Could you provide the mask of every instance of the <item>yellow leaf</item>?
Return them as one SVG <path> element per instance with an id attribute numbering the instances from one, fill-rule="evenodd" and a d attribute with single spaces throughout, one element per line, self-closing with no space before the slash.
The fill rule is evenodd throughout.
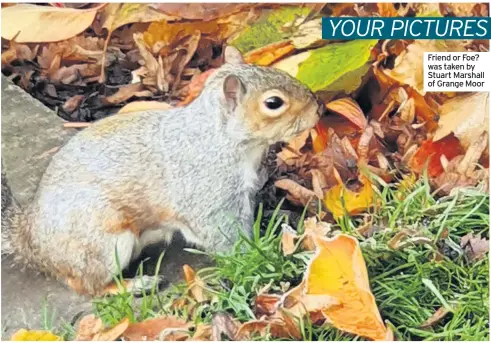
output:
<path id="1" fill-rule="evenodd" d="M 286 294 L 284 303 L 287 308 L 293 304 L 291 308 L 295 310 L 302 305 L 310 313 L 311 317 L 320 311 L 326 320 L 338 329 L 375 340 L 385 340 L 388 333 L 377 308 L 374 297 L 370 290 L 367 269 L 357 240 L 350 236 L 341 234 L 332 238 L 315 237 L 315 243 L 317 247 L 316 253 L 310 262 L 301 284 Z"/>
<path id="2" fill-rule="evenodd" d="M 59 336 L 56 335 L 49 331 L 41 330 L 31 330 L 21 329 L 12 335 L 10 340 L 13 341 L 62 341 L 63 339 Z"/>
<path id="3" fill-rule="evenodd" d="M 371 183 L 366 179 L 360 192 L 354 192 L 346 188 L 343 184 L 339 184 L 333 187 L 326 192 L 324 198 L 324 202 L 328 210 L 333 214 L 334 218 L 342 217 L 345 213 L 345 209 L 348 214 L 355 214 L 368 208 L 373 204 L 374 194 Z"/>
<path id="4" fill-rule="evenodd" d="M 35 43 L 54 42 L 68 39 L 75 36 L 83 31 L 90 26 L 94 19 L 100 6 L 83 10 L 68 8 L 63 8 L 48 6 L 42 6 L 27 4 L 16 4 L 18 5 L 2 8 L 1 15 L 1 37 L 10 40 L 15 37 L 15 41 L 19 43 Z"/>

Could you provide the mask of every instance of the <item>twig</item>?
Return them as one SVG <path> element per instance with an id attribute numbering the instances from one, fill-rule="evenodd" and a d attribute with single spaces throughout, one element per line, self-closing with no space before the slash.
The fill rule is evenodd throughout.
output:
<path id="1" fill-rule="evenodd" d="M 83 122 L 67 122 L 69 123 L 64 123 L 63 126 L 65 128 L 85 128 L 91 125 L 91 123 Z"/>

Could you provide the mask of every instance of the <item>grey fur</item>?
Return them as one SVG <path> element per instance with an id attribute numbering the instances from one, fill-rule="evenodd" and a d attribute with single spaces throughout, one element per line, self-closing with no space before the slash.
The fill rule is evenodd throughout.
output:
<path id="1" fill-rule="evenodd" d="M 277 70 L 240 64 L 227 64 L 209 78 L 201 95 L 187 107 L 161 111 L 153 111 L 116 115 L 102 120 L 75 135 L 53 158 L 43 177 L 34 200 L 26 210 L 9 218 L 8 241 L 19 260 L 48 272 L 63 280 L 78 280 L 89 294 L 98 294 L 111 279 L 116 270 L 115 255 L 116 250 L 123 268 L 148 244 L 169 239 L 174 231 L 181 231 L 187 240 L 205 249 L 221 251 L 229 249 L 238 238 L 239 227 L 251 234 L 255 194 L 263 185 L 259 177 L 261 160 L 270 143 L 291 138 L 300 131 L 313 126 L 318 119 L 316 99 L 308 89 L 286 74 Z M 296 107 L 292 107 L 297 113 L 288 113 L 279 119 L 251 121 L 252 114 L 247 111 L 255 105 L 259 96 L 269 89 L 280 89 Z M 246 90 L 233 114 L 228 112 L 227 99 L 223 92 L 223 81 L 232 74 L 239 78 Z M 2 181 L 2 216 L 4 211 L 4 190 Z"/>

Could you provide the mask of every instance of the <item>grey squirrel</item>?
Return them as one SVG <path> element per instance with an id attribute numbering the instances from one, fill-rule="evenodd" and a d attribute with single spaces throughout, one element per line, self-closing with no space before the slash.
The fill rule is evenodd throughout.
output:
<path id="1" fill-rule="evenodd" d="M 116 252 L 121 268 L 125 268 L 149 244 L 169 240 L 175 231 L 180 231 L 187 241 L 209 251 L 224 251 L 230 249 L 239 236 L 239 227 L 250 235 L 253 223 L 254 197 L 265 181 L 261 169 L 261 161 L 270 144 L 291 139 L 298 133 L 315 125 L 324 108 L 308 88 L 282 71 L 245 64 L 239 51 L 231 46 L 224 51 L 225 64 L 208 79 L 200 95 L 186 107 L 115 115 L 101 120 L 78 133 L 54 155 L 41 181 L 34 199 L 28 208 L 22 210 L 13 202 L 3 203 L 8 191 L 2 184 L 2 234 L 2 253 L 12 254 L 18 262 L 53 275 L 81 294 L 101 295 L 110 291 L 112 276 L 117 273 Z"/>

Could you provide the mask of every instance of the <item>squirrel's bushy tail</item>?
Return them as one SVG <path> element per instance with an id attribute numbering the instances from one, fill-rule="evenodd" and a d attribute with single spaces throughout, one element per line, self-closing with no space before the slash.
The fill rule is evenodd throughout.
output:
<path id="1" fill-rule="evenodd" d="M 13 195 L 7 181 L 6 176 L 3 170 L 3 165 L 2 163 L 1 184 L 1 254 L 2 258 L 9 255 L 14 255 L 14 261 L 27 265 L 31 264 L 29 256 L 31 256 L 30 233 L 28 227 L 28 222 L 26 214 L 24 212 Z"/>

